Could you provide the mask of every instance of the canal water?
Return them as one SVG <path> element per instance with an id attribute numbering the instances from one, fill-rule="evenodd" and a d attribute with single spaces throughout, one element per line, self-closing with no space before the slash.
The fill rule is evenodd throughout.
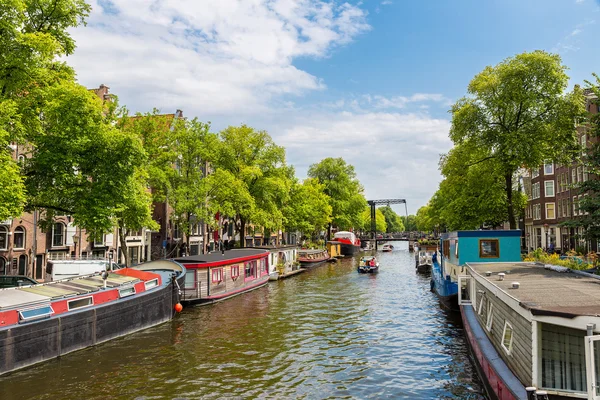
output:
<path id="1" fill-rule="evenodd" d="M 214 305 L 187 309 L 169 323 L 0 377 L 0 399 L 155 399 L 286 398 L 317 399 L 349 398 L 440 399 L 484 399 L 483 388 L 470 359 L 459 316 L 441 310 L 434 294 L 430 292 L 429 278 L 415 274 L 413 254 L 408 252 L 406 243 L 400 242 L 392 253 L 378 253 L 381 269 L 377 275 L 357 274 L 355 259 L 345 259 L 335 264 L 326 264 L 304 273 Z"/>

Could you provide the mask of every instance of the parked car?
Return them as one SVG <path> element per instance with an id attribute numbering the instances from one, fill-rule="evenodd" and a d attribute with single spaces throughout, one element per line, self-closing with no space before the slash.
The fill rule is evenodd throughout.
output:
<path id="1" fill-rule="evenodd" d="M 38 282 L 26 276 L 18 275 L 4 275 L 0 277 L 0 288 L 9 288 L 13 287 L 26 286 L 31 285 L 39 283 Z"/>

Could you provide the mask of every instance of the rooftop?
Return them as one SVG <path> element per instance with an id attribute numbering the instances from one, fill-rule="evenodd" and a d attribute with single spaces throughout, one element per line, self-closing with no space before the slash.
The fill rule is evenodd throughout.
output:
<path id="1" fill-rule="evenodd" d="M 213 263 L 223 261 L 228 261 L 243 258 L 261 255 L 262 254 L 266 254 L 268 251 L 264 249 L 249 248 L 247 249 L 234 249 L 225 251 L 224 254 L 221 252 L 215 252 L 204 254 L 177 258 L 173 260 L 180 263 L 193 263 L 197 264 L 204 263 Z"/>
<path id="2" fill-rule="evenodd" d="M 522 307 L 529 310 L 535 315 L 554 315 L 570 318 L 581 315 L 594 316 L 600 316 L 600 277 L 578 271 L 572 271 L 562 267 L 520 262 L 518 263 L 467 263 L 471 268 L 489 282 L 519 301 Z M 519 282 L 519 289 L 512 289 L 512 282 Z M 498 273 L 505 273 L 504 281 L 500 281 L 498 277 Z M 488 271 L 492 273 L 489 277 L 485 275 Z"/>

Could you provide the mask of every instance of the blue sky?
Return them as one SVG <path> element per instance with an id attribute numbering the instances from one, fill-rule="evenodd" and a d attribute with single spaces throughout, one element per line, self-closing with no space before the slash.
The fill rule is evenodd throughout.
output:
<path id="1" fill-rule="evenodd" d="M 467 0 L 445 1 L 368 0 L 347 2 L 314 0 L 224 0 L 216 1 L 129 0 L 125 1 L 94 0 L 88 26 L 73 31 L 79 49 L 67 61 L 76 68 L 81 83 L 92 88 L 104 82 L 130 110 L 144 112 L 156 107 L 167 113 L 181 108 L 186 116 L 211 122 L 215 131 L 230 125 L 246 123 L 269 132 L 278 143 L 286 147 L 288 159 L 302 179 L 309 165 L 325 157 L 343 157 L 354 166 L 369 198 L 407 198 L 410 214 L 428 201 L 441 179 L 437 166 L 440 154 L 449 150 L 450 105 L 465 93 L 469 81 L 485 67 L 522 52 L 540 49 L 560 54 L 570 70 L 571 86 L 591 77 L 591 72 L 600 72 L 600 2 L 593 0 Z"/>

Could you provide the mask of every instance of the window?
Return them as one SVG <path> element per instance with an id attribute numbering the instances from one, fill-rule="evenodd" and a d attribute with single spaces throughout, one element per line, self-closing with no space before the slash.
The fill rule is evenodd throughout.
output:
<path id="1" fill-rule="evenodd" d="M 443 243 L 443 255 L 445 258 L 449 258 L 450 252 L 450 245 L 449 240 L 444 240 Z"/>
<path id="2" fill-rule="evenodd" d="M 24 249 L 25 247 L 25 229 L 21 226 L 20 226 L 15 229 L 14 234 L 14 249 Z"/>
<path id="3" fill-rule="evenodd" d="M 556 218 L 555 211 L 555 203 L 547 203 L 545 204 L 546 210 L 546 219 L 554 219 Z"/>
<path id="4" fill-rule="evenodd" d="M 583 392 L 587 391 L 585 348 L 585 331 L 579 330 L 542 323 L 541 334 L 541 361 L 540 365 L 541 373 L 541 384 L 543 388 Z"/>
<path id="5" fill-rule="evenodd" d="M 571 215 L 571 206 L 568 198 L 563 200 L 564 202 L 563 209 L 566 210 L 566 217 L 570 217 Z"/>
<path id="6" fill-rule="evenodd" d="M 581 137 L 581 143 L 582 151 L 581 155 L 584 156 L 587 154 L 587 134 L 585 133 L 583 133 Z"/>
<path id="7" fill-rule="evenodd" d="M 580 167 L 577 167 L 577 180 L 578 182 L 582 182 L 583 180 L 583 170 L 582 166 L 578 166 Z"/>
<path id="8" fill-rule="evenodd" d="M 539 182 L 532 184 L 532 199 L 536 199 L 540 198 L 540 184 Z"/>
<path id="9" fill-rule="evenodd" d="M 573 203 L 572 201 L 573 207 L 573 216 L 577 216 L 579 213 L 578 200 L 577 196 L 573 196 Z"/>
<path id="10" fill-rule="evenodd" d="M 483 310 L 483 305 L 485 297 L 485 293 L 486 292 L 482 293 L 480 297 L 481 297 L 479 304 L 478 311 L 478 315 L 481 315 Z"/>
<path id="11" fill-rule="evenodd" d="M 4 226 L 0 226 L 0 250 L 7 250 L 8 244 L 8 231 L 7 227 Z"/>
<path id="12" fill-rule="evenodd" d="M 558 205 L 557 216 L 559 218 L 563 217 L 562 211 L 563 213 L 562 206 L 562 201 L 558 201 Z"/>
<path id="13" fill-rule="evenodd" d="M 158 285 L 158 278 L 156 278 L 145 282 L 145 290 L 151 289 L 151 288 L 159 286 Z"/>
<path id="14" fill-rule="evenodd" d="M 64 224 L 60 223 L 54 223 L 52 229 L 52 246 L 55 247 L 61 247 L 65 245 L 65 228 Z"/>
<path id="15" fill-rule="evenodd" d="M 577 183 L 577 181 L 576 168 L 572 168 L 571 173 L 571 182 L 572 184 Z"/>
<path id="16" fill-rule="evenodd" d="M 212 283 L 219 283 L 223 281 L 223 268 L 215 268 L 211 270 L 212 274 Z"/>
<path id="17" fill-rule="evenodd" d="M 588 171 L 586 166 L 583 166 L 583 182 L 584 182 L 588 181 L 589 177 Z"/>
<path id="18" fill-rule="evenodd" d="M 130 287 L 119 289 L 119 298 L 122 298 L 130 296 L 136 294 L 135 287 L 131 286 Z"/>
<path id="19" fill-rule="evenodd" d="M 73 300 L 67 302 L 68 308 L 69 311 L 75 309 L 87 307 L 93 305 L 93 297 L 89 296 L 91 297 L 86 297 Z"/>
<path id="20" fill-rule="evenodd" d="M 104 234 L 103 234 L 98 237 L 95 237 L 93 243 L 94 247 L 100 247 L 104 246 Z"/>
<path id="21" fill-rule="evenodd" d="M 192 289 L 196 287 L 196 279 L 195 281 L 196 275 L 196 270 L 194 269 L 188 269 L 186 272 L 185 280 L 184 284 L 184 288 L 188 289 Z"/>
<path id="22" fill-rule="evenodd" d="M 532 170 L 532 178 L 535 178 L 539 176 L 539 168 L 537 168 Z"/>
<path id="23" fill-rule="evenodd" d="M 173 231 L 173 238 L 176 239 L 180 239 L 181 237 L 181 233 L 180 228 L 178 224 L 174 224 Z"/>
<path id="24" fill-rule="evenodd" d="M 552 175 L 554 172 L 554 167 L 553 163 L 545 163 L 544 166 L 544 175 Z"/>
<path id="25" fill-rule="evenodd" d="M 48 317 L 53 313 L 53 309 L 49 304 L 44 306 L 32 309 L 24 310 L 19 310 L 19 319 L 24 322 Z"/>
<path id="26" fill-rule="evenodd" d="M 255 261 L 251 261 L 246 263 L 245 264 L 245 279 L 247 280 L 254 279 L 256 276 L 256 272 L 257 262 Z"/>
<path id="27" fill-rule="evenodd" d="M 240 269 L 239 265 L 236 265 L 231 267 L 231 278 L 234 280 L 238 278 L 240 274 Z"/>
<path id="28" fill-rule="evenodd" d="M 262 275 L 267 274 L 268 272 L 267 267 L 267 263 L 265 258 L 263 258 L 260 260 L 261 274 Z"/>
<path id="29" fill-rule="evenodd" d="M 492 330 L 493 320 L 493 304 L 490 302 L 488 302 L 487 312 L 486 327 L 487 330 L 490 331 Z"/>
<path id="30" fill-rule="evenodd" d="M 499 258 L 499 243 L 497 239 L 483 239 L 479 241 L 479 258 Z"/>
<path id="31" fill-rule="evenodd" d="M 512 349 L 513 335 L 513 329 L 511 325 L 511 324 L 506 321 L 505 320 L 504 331 L 503 329 L 502 340 L 502 347 L 506 352 L 509 356 L 510 354 Z"/>
<path id="32" fill-rule="evenodd" d="M 540 220 L 541 218 L 541 206 L 540 204 L 537 204 L 533 205 L 533 219 L 536 220 Z"/>
<path id="33" fill-rule="evenodd" d="M 6 268 L 8 264 L 7 261 L 4 257 L 0 257 L 0 275 L 6 275 Z"/>
<path id="34" fill-rule="evenodd" d="M 554 197 L 555 194 L 554 189 L 554 181 L 545 181 L 545 196 L 548 197 Z"/>

